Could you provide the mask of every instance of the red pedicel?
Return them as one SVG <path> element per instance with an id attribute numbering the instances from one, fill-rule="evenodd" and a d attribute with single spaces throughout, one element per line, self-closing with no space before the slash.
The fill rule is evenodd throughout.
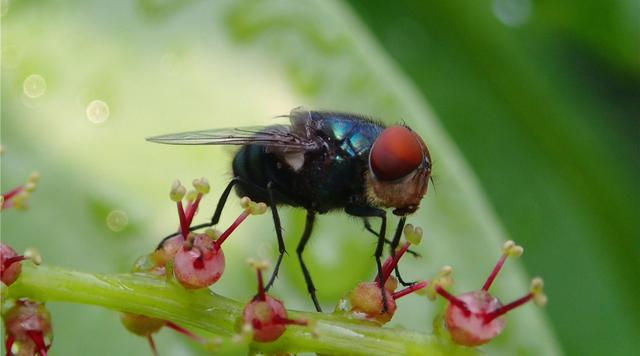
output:
<path id="1" fill-rule="evenodd" d="M 251 263 L 257 271 L 258 285 L 258 293 L 245 307 L 243 311 L 243 321 L 245 325 L 250 325 L 253 332 L 253 340 L 260 342 L 268 342 L 276 340 L 284 333 L 286 326 L 290 324 L 301 325 L 307 325 L 307 321 L 303 320 L 299 320 L 289 319 L 285 308 L 282 302 L 266 294 L 262 276 L 262 269 L 266 268 L 266 264 Z"/>
<path id="2" fill-rule="evenodd" d="M 14 208 L 18 210 L 26 210 L 28 207 L 28 200 L 32 192 L 36 189 L 40 177 L 38 172 L 33 172 L 29 177 L 26 183 L 15 188 L 14 188 L 7 192 L 0 195 L 0 210 L 5 210 L 10 208 Z"/>
<path id="3" fill-rule="evenodd" d="M 543 292 L 543 282 L 541 278 L 536 278 L 532 280 L 529 293 L 511 303 L 504 305 L 495 297 L 490 294 L 488 290 L 506 260 L 510 256 L 519 256 L 523 253 L 523 249 L 512 241 L 507 241 L 503 246 L 503 253 L 481 289 L 477 291 L 469 292 L 457 296 L 453 296 L 443 288 L 442 284 L 434 281 L 434 291 L 449 301 L 445 314 L 445 321 L 453 341 L 458 344 L 468 346 L 478 346 L 488 342 L 500 334 L 505 326 L 504 314 L 526 303 L 532 299 L 540 306 L 546 304 L 546 296 Z"/>

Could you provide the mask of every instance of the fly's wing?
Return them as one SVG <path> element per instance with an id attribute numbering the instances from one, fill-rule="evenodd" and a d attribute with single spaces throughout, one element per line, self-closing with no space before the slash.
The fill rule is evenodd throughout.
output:
<path id="1" fill-rule="evenodd" d="M 310 151 L 318 149 L 320 146 L 318 142 L 307 136 L 291 132 L 291 126 L 287 125 L 273 125 L 275 126 L 259 127 L 233 128 L 205 130 L 178 133 L 156 136 L 147 138 L 148 141 L 165 144 L 184 145 L 259 145 L 269 147 L 279 151 Z"/>

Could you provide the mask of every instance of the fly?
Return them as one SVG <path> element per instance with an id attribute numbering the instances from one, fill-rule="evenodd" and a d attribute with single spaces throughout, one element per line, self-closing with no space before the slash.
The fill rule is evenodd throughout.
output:
<path id="1" fill-rule="evenodd" d="M 229 194 L 234 187 L 238 196 L 247 196 L 255 201 L 266 203 L 271 209 L 280 253 L 266 288 L 270 288 L 276 278 L 285 250 L 277 207 L 283 205 L 305 209 L 307 213 L 304 231 L 296 250 L 308 291 L 317 310 L 321 311 L 311 276 L 301 256 L 312 233 L 316 215 L 334 211 L 343 211 L 347 214 L 362 218 L 366 228 L 378 237 L 375 254 L 379 277 L 381 275 L 381 259 L 385 242 L 390 244 L 392 252 L 397 247 L 407 215 L 415 212 L 427 190 L 431 169 L 431 160 L 427 146 L 420 136 L 405 125 L 385 126 L 379 122 L 358 114 L 322 111 L 311 111 L 296 107 L 289 113 L 290 124 L 261 127 L 205 130 L 172 134 L 146 138 L 152 142 L 180 145 L 241 145 L 232 162 L 233 178 L 223 192 L 210 222 L 192 227 L 197 229 L 217 224 Z M 393 240 L 386 240 L 387 215 L 385 209 L 392 209 L 392 213 L 400 217 Z M 369 218 L 381 218 L 381 225 L 377 232 L 369 225 Z"/>

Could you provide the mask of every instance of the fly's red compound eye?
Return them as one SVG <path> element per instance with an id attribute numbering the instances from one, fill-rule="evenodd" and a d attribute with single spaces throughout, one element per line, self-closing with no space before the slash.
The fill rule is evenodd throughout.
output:
<path id="1" fill-rule="evenodd" d="M 419 167 L 423 160 L 424 154 L 424 149 L 420 139 L 416 134 L 404 126 L 397 125 L 386 128 L 380 135 L 373 144 L 370 155 L 370 166 L 376 178 L 385 181 L 391 181 L 404 177 Z"/>

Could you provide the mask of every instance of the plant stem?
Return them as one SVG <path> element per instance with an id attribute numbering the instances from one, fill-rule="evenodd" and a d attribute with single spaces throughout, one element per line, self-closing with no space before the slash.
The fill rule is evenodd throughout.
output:
<path id="1" fill-rule="evenodd" d="M 144 315 L 163 319 L 191 329 L 195 328 L 225 337 L 232 335 L 237 332 L 237 322 L 242 312 L 243 304 L 207 290 L 190 291 L 166 279 L 144 274 L 120 274 L 106 275 L 78 272 L 51 266 L 24 264 L 20 278 L 5 291 L 8 298 L 28 298 L 48 302 L 67 302 L 100 306 L 114 310 Z M 291 326 L 279 340 L 269 343 L 252 343 L 252 349 L 269 352 L 298 352 L 307 351 L 325 354 L 380 355 L 426 355 L 475 354 L 474 350 L 457 347 L 431 335 L 405 330 L 391 330 L 341 316 L 320 313 L 290 312 L 292 318 L 309 320 L 310 327 Z"/>

